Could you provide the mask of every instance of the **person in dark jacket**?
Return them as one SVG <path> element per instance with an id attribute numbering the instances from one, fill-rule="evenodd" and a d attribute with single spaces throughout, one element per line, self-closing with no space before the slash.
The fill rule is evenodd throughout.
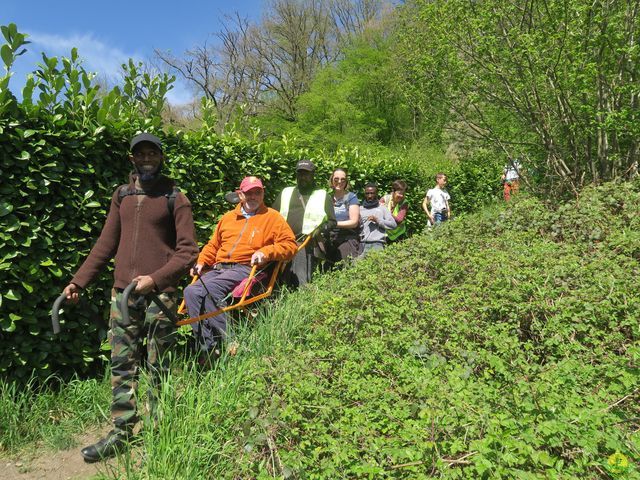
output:
<path id="1" fill-rule="evenodd" d="M 389 231 L 397 227 L 397 224 L 391 213 L 385 205 L 379 203 L 377 184 L 370 182 L 365 185 L 364 201 L 360 206 L 360 215 L 362 223 L 360 243 L 362 247 L 361 257 L 365 257 L 370 251 L 383 249 L 387 242 L 387 236 Z"/>
<path id="2" fill-rule="evenodd" d="M 146 364 L 150 372 L 152 388 L 149 394 L 152 415 L 155 415 L 155 390 L 168 369 L 168 360 L 164 354 L 173 343 L 175 325 L 146 295 L 154 291 L 169 310 L 176 311 L 176 287 L 180 278 L 188 272 L 198 255 L 191 205 L 186 196 L 176 190 L 173 181 L 161 173 L 164 156 L 160 139 L 148 132 L 134 136 L 130 143 L 131 152 L 130 159 L 135 169 L 128 184 L 120 187 L 113 194 L 108 215 L 100 236 L 86 259 L 64 290 L 68 301 L 76 304 L 80 292 L 95 278 L 111 259 L 115 257 L 114 283 L 111 298 L 111 313 L 110 318 L 112 398 L 111 411 L 114 427 L 106 437 L 80 451 L 86 462 L 93 462 L 111 457 L 126 448 L 138 419 L 136 404 L 137 378 L 141 362 L 140 353 L 146 340 Z M 120 306 L 123 290 L 133 281 L 138 282 L 129 302 L 129 323 L 124 323 Z"/>

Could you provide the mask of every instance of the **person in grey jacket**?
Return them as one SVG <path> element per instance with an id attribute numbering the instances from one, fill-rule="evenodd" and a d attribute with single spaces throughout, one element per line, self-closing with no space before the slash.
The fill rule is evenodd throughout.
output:
<path id="1" fill-rule="evenodd" d="M 396 228 L 397 224 L 387 207 L 379 203 L 377 184 L 369 182 L 365 187 L 364 200 L 360 207 L 360 215 L 362 223 L 361 236 L 360 240 L 363 247 L 360 257 L 364 257 L 372 250 L 380 250 L 384 248 L 387 240 L 387 231 Z"/>

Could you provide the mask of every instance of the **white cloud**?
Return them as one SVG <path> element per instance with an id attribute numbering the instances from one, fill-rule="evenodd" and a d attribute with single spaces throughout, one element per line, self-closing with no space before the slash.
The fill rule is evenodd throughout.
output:
<path id="1" fill-rule="evenodd" d="M 90 34 L 63 36 L 38 32 L 29 32 L 29 39 L 32 43 L 30 50 L 44 51 L 49 56 L 62 56 L 69 57 L 72 50 L 75 46 L 86 70 L 113 78 L 119 78 L 122 64 L 128 62 L 129 58 L 140 61 L 141 55 L 134 53 L 127 53 L 117 48 L 112 47 L 95 38 Z"/>
<path id="2" fill-rule="evenodd" d="M 64 36 L 39 32 L 30 31 L 28 39 L 32 43 L 27 46 L 27 53 L 17 59 L 13 69 L 14 75 L 11 82 L 13 91 L 19 94 L 24 84 L 27 73 L 34 71 L 38 63 L 42 63 L 41 51 L 50 57 L 70 57 L 72 48 L 76 47 L 83 66 L 88 72 L 94 72 L 107 81 L 109 85 L 121 84 L 122 72 L 121 65 L 128 62 L 130 58 L 137 62 L 144 61 L 144 55 L 137 53 L 128 53 L 108 45 L 91 34 Z M 172 105 L 182 105 L 190 103 L 194 96 L 191 88 L 181 79 L 177 77 L 172 89 L 168 92 L 166 98 Z"/>
<path id="3" fill-rule="evenodd" d="M 173 105 L 177 106 L 184 105 L 191 103 L 194 99 L 194 95 L 191 88 L 186 85 L 184 81 L 176 77 L 176 80 L 173 84 L 173 88 L 167 93 L 166 97 L 169 102 Z"/>

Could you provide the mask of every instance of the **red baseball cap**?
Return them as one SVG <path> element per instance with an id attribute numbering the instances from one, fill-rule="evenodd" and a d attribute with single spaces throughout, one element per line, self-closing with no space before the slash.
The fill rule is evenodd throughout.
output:
<path id="1" fill-rule="evenodd" d="M 239 190 L 244 193 L 252 189 L 256 188 L 265 189 L 261 181 L 258 177 L 252 176 L 246 176 L 242 181 L 240 185 Z"/>

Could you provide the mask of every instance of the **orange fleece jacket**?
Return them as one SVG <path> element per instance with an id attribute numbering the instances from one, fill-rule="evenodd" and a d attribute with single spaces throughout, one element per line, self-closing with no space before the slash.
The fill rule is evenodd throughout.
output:
<path id="1" fill-rule="evenodd" d="M 216 263 L 225 262 L 237 263 L 249 265 L 252 255 L 257 251 L 264 253 L 267 261 L 275 261 L 292 259 L 298 249 L 293 232 L 281 214 L 275 210 L 261 205 L 255 215 L 247 218 L 242 215 L 240 203 L 235 209 L 225 214 L 218 223 L 212 237 L 202 250 L 196 263 L 212 266 Z"/>

